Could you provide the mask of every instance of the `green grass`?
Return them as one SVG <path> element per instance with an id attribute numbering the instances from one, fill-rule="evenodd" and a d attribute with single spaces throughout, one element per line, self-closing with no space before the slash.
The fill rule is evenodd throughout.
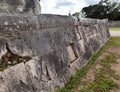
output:
<path id="1" fill-rule="evenodd" d="M 90 82 L 86 85 L 88 86 L 83 87 L 80 92 L 111 92 L 109 91 L 117 88 L 119 88 L 119 86 L 109 77 L 104 76 L 101 71 L 99 72 L 95 75 L 95 80 L 92 82 Z"/>
<path id="2" fill-rule="evenodd" d="M 110 38 L 110 39 L 106 44 L 107 48 L 109 46 L 120 46 L 120 37 L 114 37 Z"/>
<path id="3" fill-rule="evenodd" d="M 116 31 L 120 31 L 120 27 L 115 28 L 117 27 L 114 28 L 114 27 L 108 29 L 112 31 L 118 30 Z"/>
<path id="4" fill-rule="evenodd" d="M 88 62 L 89 63 L 85 66 L 81 68 L 83 69 L 78 70 L 75 75 L 73 75 L 71 76 L 69 81 L 68 82 L 64 87 L 60 88 L 57 89 L 56 92 L 74 92 L 72 90 L 76 88 L 77 88 L 77 87 L 81 82 L 81 78 L 82 78 L 86 75 L 88 70 L 92 67 L 93 63 L 94 65 L 96 60 L 102 53 L 104 53 L 106 49 L 110 46 L 120 46 L 120 37 L 117 38 L 114 37 L 110 38 L 110 39 L 98 52 L 94 54 Z M 106 64 L 108 63 L 106 62 L 111 62 L 112 61 L 113 63 L 115 59 L 114 57 L 110 57 L 106 59 L 111 61 L 108 61 L 105 60 Z M 109 81 L 108 85 L 110 82 L 114 84 L 112 85 L 113 87 L 115 83 L 111 81 L 113 80 L 110 79 L 105 77 L 106 80 L 105 83 L 108 79 Z M 96 84 L 95 83 L 91 83 L 88 85 L 92 85 L 96 86 Z M 113 72 L 111 74 L 115 75 L 113 73 Z M 83 91 L 86 92 L 88 91 Z M 105 92 L 107 91 L 102 91 Z M 90 92 L 89 90 L 88 92 Z M 104 79 L 104 76 L 103 77 Z"/>
<path id="5" fill-rule="evenodd" d="M 100 71 L 95 74 L 95 80 L 92 82 L 90 82 L 82 88 L 80 92 L 111 92 L 109 91 L 117 88 L 119 88 L 119 85 L 118 87 L 117 83 L 114 82 L 111 77 L 116 78 L 115 72 L 114 71 L 110 69 L 110 64 L 112 63 L 116 63 L 116 59 L 115 56 L 111 55 L 107 57 L 100 62 L 103 67 Z"/>
<path id="6" fill-rule="evenodd" d="M 100 64 L 104 67 L 109 69 L 110 68 L 110 64 L 108 63 L 116 63 L 116 59 L 115 56 L 109 56 L 105 58 L 106 59 L 101 60 Z"/>

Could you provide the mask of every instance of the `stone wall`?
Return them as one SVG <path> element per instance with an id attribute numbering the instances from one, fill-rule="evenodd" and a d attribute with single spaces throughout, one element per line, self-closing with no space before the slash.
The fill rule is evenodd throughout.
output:
<path id="1" fill-rule="evenodd" d="M 109 21 L 109 27 L 120 27 L 120 21 Z"/>
<path id="2" fill-rule="evenodd" d="M 15 13 L 15 12 L 20 13 L 31 13 L 40 14 L 41 12 L 41 10 L 39 0 L 0 0 L 0 12 Z"/>
<path id="3" fill-rule="evenodd" d="M 77 69 L 79 69 L 86 64 L 91 56 L 100 49 L 109 38 L 110 37 L 109 32 L 107 25 L 107 20 L 103 20 L 83 19 L 73 19 L 72 17 L 55 15 L 35 15 L 15 14 L 11 15 L 5 14 L 0 14 L 0 60 L 2 59 L 4 55 L 8 52 L 10 52 L 14 55 L 18 55 L 20 57 L 30 57 L 30 59 L 26 62 L 22 62 L 14 66 L 10 66 L 6 69 L 5 70 L 0 72 L 0 92 L 53 92 L 56 88 L 64 86 L 65 84 L 69 79 L 70 75 L 75 73 Z"/>

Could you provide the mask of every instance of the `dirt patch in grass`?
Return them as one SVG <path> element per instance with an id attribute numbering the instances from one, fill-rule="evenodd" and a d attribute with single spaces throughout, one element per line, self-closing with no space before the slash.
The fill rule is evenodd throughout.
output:
<path id="1" fill-rule="evenodd" d="M 101 92 L 120 92 L 120 88 L 119 90 L 120 84 L 120 47 L 118 46 L 110 46 L 104 53 L 97 58 L 95 64 L 92 65 L 92 69 L 91 67 L 87 72 L 87 75 L 81 79 L 81 83 L 78 87 L 73 90 L 73 92 L 98 92 L 96 91 Z"/>
<path id="2" fill-rule="evenodd" d="M 117 73 L 115 74 L 120 76 L 120 58 L 118 59 L 117 60 L 117 64 L 111 64 L 111 68 L 115 71 L 117 71 L 114 73 Z"/>
<path id="3" fill-rule="evenodd" d="M 108 49 L 105 51 L 116 56 L 116 58 L 120 58 L 120 47 L 116 46 L 110 46 L 109 49 Z"/>

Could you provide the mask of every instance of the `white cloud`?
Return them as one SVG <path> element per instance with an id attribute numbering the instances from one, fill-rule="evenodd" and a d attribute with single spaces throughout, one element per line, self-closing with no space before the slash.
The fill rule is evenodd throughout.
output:
<path id="1" fill-rule="evenodd" d="M 79 11 L 84 7 L 88 6 L 88 5 L 97 3 L 101 0 L 50 0 L 52 1 L 48 0 L 41 0 L 40 3 L 41 3 L 41 7 L 42 13 L 53 14 L 68 15 L 68 14 L 71 10 L 71 13 L 73 13 L 77 11 Z"/>
<path id="2" fill-rule="evenodd" d="M 88 5 L 92 5 L 100 2 L 102 0 L 85 0 L 86 4 Z"/>

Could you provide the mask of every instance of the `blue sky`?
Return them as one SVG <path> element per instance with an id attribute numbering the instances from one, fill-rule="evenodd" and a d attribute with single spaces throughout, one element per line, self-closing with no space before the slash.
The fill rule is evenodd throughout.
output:
<path id="1" fill-rule="evenodd" d="M 68 15 L 70 11 L 72 13 L 73 13 L 77 11 L 79 11 L 84 7 L 94 4 L 98 3 L 100 0 L 42 0 L 40 1 L 42 13 L 49 14 L 53 14 Z"/>

